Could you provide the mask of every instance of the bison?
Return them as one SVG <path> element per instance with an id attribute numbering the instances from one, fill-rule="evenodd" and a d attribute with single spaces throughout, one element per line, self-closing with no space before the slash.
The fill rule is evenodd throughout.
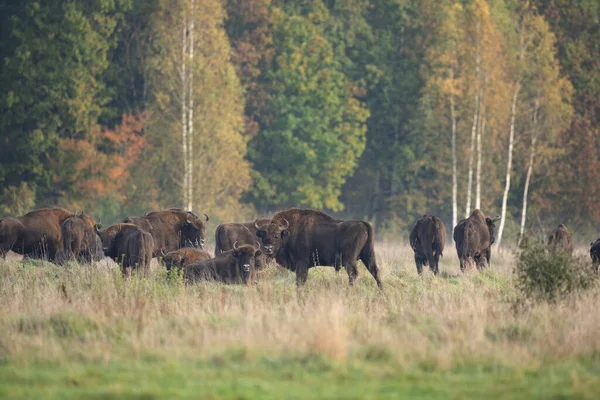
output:
<path id="1" fill-rule="evenodd" d="M 439 271 L 439 259 L 443 254 L 443 250 L 445 245 L 446 231 L 444 223 L 438 218 L 432 215 L 423 215 L 415 224 L 410 233 L 410 245 L 414 252 L 415 261 L 418 274 L 421 274 L 423 265 L 428 265 L 433 273 L 437 275 Z"/>
<path id="2" fill-rule="evenodd" d="M 164 251 L 161 253 L 163 261 L 168 271 L 174 268 L 182 269 L 194 263 L 210 259 L 211 257 L 209 253 L 203 250 L 196 248 L 190 248 L 188 247 L 166 253 Z"/>
<path id="3" fill-rule="evenodd" d="M 594 267 L 598 274 L 599 272 L 600 274 L 600 239 L 599 237 L 596 241 L 591 243 L 590 246 L 590 254 L 592 261 Z"/>
<path id="4" fill-rule="evenodd" d="M 135 224 L 152 235 L 154 242 L 153 256 L 158 257 L 163 252 L 167 253 L 181 248 L 193 246 L 204 249 L 206 241 L 206 223 L 209 219 L 208 215 L 204 214 L 205 219 L 199 217 L 191 212 L 173 208 L 172 209 L 150 212 L 141 217 L 127 217 L 122 222 Z"/>
<path id="5" fill-rule="evenodd" d="M 42 258 L 54 261 L 57 254 L 63 248 L 61 227 L 64 221 L 74 214 L 66 209 L 58 208 L 44 208 L 32 211 L 22 216 L 16 217 L 9 217 L 0 219 L 0 253 L 4 256 L 10 250 L 30 258 Z"/>
<path id="6" fill-rule="evenodd" d="M 71 216 L 64 221 L 61 227 L 63 246 L 63 261 L 69 259 L 75 259 L 81 262 L 89 262 L 101 259 L 103 254 L 101 240 L 97 234 L 98 230 L 101 228 L 101 224 L 96 224 L 93 218 L 82 213 L 80 214 Z"/>
<path id="7" fill-rule="evenodd" d="M 154 247 L 153 238 L 151 234 L 137 226 L 133 224 L 121 223 L 110 227 L 99 234 L 102 240 L 106 255 L 121 265 L 123 275 L 129 276 L 132 269 L 139 269 L 146 272 L 149 268 L 152 257 L 152 251 Z"/>
<path id="8" fill-rule="evenodd" d="M 222 253 L 211 259 L 195 263 L 190 265 L 184 269 L 184 279 L 189 281 L 204 280 L 212 280 L 227 283 L 236 283 L 251 284 L 254 279 L 255 273 L 255 258 L 261 249 L 250 245 L 243 244 L 239 246 L 236 242 L 232 250 Z"/>
<path id="9" fill-rule="evenodd" d="M 241 223 L 234 223 L 222 224 L 218 226 L 215 232 L 215 255 L 228 251 L 233 249 L 233 243 L 238 242 L 244 244 L 252 245 L 259 240 L 256 232 L 260 232 L 260 226 L 269 223 L 271 219 L 260 219 L 253 222 Z M 256 267 L 258 270 L 262 268 L 268 263 L 267 256 L 261 252 L 256 258 Z"/>
<path id="10" fill-rule="evenodd" d="M 567 254 L 572 254 L 573 250 L 572 235 L 564 224 L 560 224 L 550 235 L 548 238 L 548 247 L 551 252 L 563 252 Z"/>
<path id="11" fill-rule="evenodd" d="M 490 264 L 491 252 L 491 247 L 495 240 L 495 231 L 494 233 L 495 224 L 501 217 L 490 218 L 485 216 L 481 210 L 475 209 L 468 218 L 461 220 L 454 229 L 453 237 L 460 262 L 460 269 L 464 272 L 467 263 L 474 261 L 478 270 Z"/>
<path id="12" fill-rule="evenodd" d="M 307 279 L 309 268 L 317 266 L 332 266 L 337 269 L 342 266 L 346 268 L 349 278 L 349 284 L 352 286 L 358 274 L 357 261 L 360 259 L 376 281 L 377 285 L 381 288 L 381 283 L 374 250 L 374 232 L 369 222 L 352 220 L 346 221 L 338 220 L 320 211 L 308 209 L 291 208 L 274 215 L 270 222 L 262 227 L 258 232 L 263 244 L 263 251 L 269 256 L 274 256 L 278 264 L 296 273 L 296 281 L 298 286 L 304 285 Z"/>

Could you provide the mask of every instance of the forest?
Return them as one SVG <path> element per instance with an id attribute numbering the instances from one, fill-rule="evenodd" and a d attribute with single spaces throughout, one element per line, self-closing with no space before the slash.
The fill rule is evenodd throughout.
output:
<path id="1" fill-rule="evenodd" d="M 421 213 L 436 214 L 452 227 L 475 207 L 490 215 L 501 215 L 497 241 L 514 245 L 521 233 L 544 234 L 558 223 L 566 223 L 580 238 L 595 233 L 600 220 L 600 3 L 594 0 L 343 0 L 124 0 L 0 1 L 0 216 L 21 214 L 33 208 L 56 205 L 86 212 L 108 222 L 162 207 L 181 207 L 210 215 L 213 221 L 226 222 L 268 214 L 289 206 L 323 209 L 332 214 L 372 221 L 379 235 L 405 234 Z"/>

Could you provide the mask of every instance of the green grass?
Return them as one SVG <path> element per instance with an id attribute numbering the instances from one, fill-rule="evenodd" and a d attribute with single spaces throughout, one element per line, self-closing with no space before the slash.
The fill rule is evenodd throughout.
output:
<path id="1" fill-rule="evenodd" d="M 149 277 L 123 280 L 117 268 L 109 265 L 82 266 L 73 263 L 63 267 L 32 261 L 0 261 L 0 398 L 147 398 L 265 399 L 504 398 L 597 398 L 600 390 L 600 287 L 595 286 L 583 294 L 555 302 L 538 302 L 515 308 L 516 291 L 513 256 L 507 253 L 496 255 L 492 268 L 460 274 L 455 256 L 450 252 L 444 257 L 439 278 L 429 273 L 417 277 L 409 248 L 382 243 L 377 247 L 385 290 L 380 291 L 363 267 L 355 287 L 348 287 L 346 274 L 326 268 L 311 269 L 306 287 L 297 291 L 293 274 L 273 266 L 260 273 L 258 281 L 251 287 L 205 283 L 189 285 L 157 268 Z"/>

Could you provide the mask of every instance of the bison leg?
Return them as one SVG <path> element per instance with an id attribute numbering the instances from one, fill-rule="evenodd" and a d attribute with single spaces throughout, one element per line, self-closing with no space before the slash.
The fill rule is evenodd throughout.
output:
<path id="1" fill-rule="evenodd" d="M 417 272 L 420 276 L 422 274 L 423 266 L 423 261 L 419 255 L 415 253 L 414 257 L 417 270 Z"/>
<path id="2" fill-rule="evenodd" d="M 490 265 L 491 255 L 491 248 L 490 248 L 486 250 L 485 258 L 486 258 L 487 263 L 488 267 Z"/>
<path id="3" fill-rule="evenodd" d="M 299 261 L 291 260 L 291 267 L 295 270 L 296 274 L 297 287 L 302 287 L 306 283 L 308 275 L 308 271 L 310 262 L 306 260 L 298 262 Z"/>
<path id="4" fill-rule="evenodd" d="M 438 275 L 439 271 L 439 254 L 437 255 L 432 255 L 431 259 L 429 261 L 429 266 L 431 271 L 436 275 Z"/>
<path id="5" fill-rule="evenodd" d="M 358 275 L 358 271 L 357 266 L 355 262 L 351 262 L 353 263 L 347 263 L 345 266 L 349 279 L 349 285 L 353 287 L 355 279 Z"/>

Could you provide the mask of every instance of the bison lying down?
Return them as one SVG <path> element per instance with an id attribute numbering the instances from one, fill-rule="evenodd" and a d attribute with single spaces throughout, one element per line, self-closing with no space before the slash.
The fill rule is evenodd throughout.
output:
<path id="1" fill-rule="evenodd" d="M 195 263 L 190 265 L 184 269 L 184 279 L 189 281 L 204 280 L 212 280 L 232 284 L 236 283 L 251 284 L 254 279 L 255 273 L 255 258 L 260 252 L 260 248 L 256 248 L 250 245 L 242 245 L 238 247 L 236 242 L 233 250 L 217 255 L 215 258 Z"/>
<path id="2" fill-rule="evenodd" d="M 260 226 L 269 223 L 271 219 L 260 219 L 253 222 L 239 223 L 234 223 L 222 224 L 218 226 L 215 232 L 215 255 L 234 249 L 233 248 L 234 243 L 253 245 L 260 240 L 256 233 L 261 230 Z M 256 257 L 256 268 L 259 269 L 263 268 L 268 262 L 268 258 L 266 254 L 262 253 Z"/>
<path id="3" fill-rule="evenodd" d="M 205 251 L 198 248 L 188 248 L 190 247 L 172 251 L 168 253 L 162 252 L 162 256 L 163 262 L 167 270 L 169 271 L 174 268 L 182 269 L 194 263 L 210 259 L 211 257 L 209 253 Z"/>

